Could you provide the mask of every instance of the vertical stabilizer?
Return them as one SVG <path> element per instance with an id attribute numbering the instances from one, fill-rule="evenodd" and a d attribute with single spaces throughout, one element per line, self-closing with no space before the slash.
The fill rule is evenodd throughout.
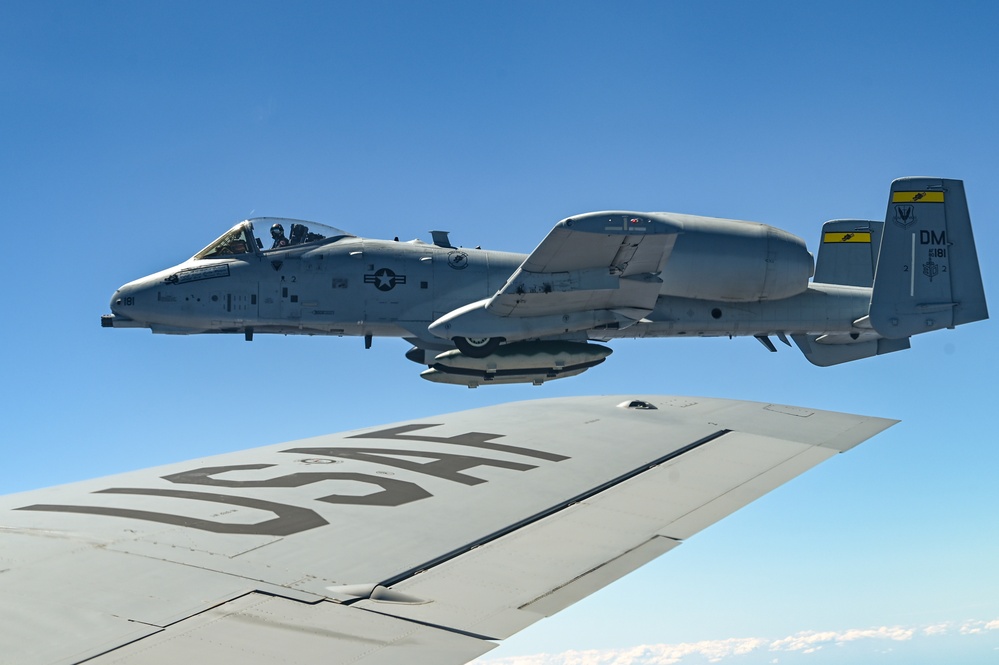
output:
<path id="1" fill-rule="evenodd" d="M 823 225 L 814 278 L 814 282 L 871 288 L 873 283 L 884 223 L 879 221 L 855 220 L 831 220 Z"/>
<path id="2" fill-rule="evenodd" d="M 894 339 L 989 318 L 963 184 L 960 180 L 920 177 L 893 180 L 873 288 L 869 322 L 880 335 Z"/>

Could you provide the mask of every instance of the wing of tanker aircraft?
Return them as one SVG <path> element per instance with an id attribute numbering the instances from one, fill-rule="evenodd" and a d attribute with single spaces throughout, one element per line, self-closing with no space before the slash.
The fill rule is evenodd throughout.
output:
<path id="1" fill-rule="evenodd" d="M 893 424 L 890 420 L 770 404 L 704 398 L 607 396 L 514 403 L 264 447 L 0 498 L 0 663 L 303 663 L 465 663 L 521 629 L 555 613 L 675 547 L 694 534 L 819 463 L 849 449 Z"/>
<path id="2" fill-rule="evenodd" d="M 894 180 L 884 220 L 838 219 L 824 224 L 816 262 L 801 238 L 763 223 L 671 213 L 607 211 L 576 215 L 560 221 L 528 255 L 454 247 L 445 232 L 433 232 L 434 244 L 367 239 L 311 222 L 266 218 L 243 221 L 186 262 L 122 286 L 111 300 L 112 315 L 101 318 L 106 327 L 140 327 L 171 334 L 237 333 L 248 339 L 265 333 L 360 336 L 369 348 L 374 337 L 402 337 L 414 345 L 406 357 L 428 368 L 420 376 L 435 382 L 469 385 L 546 381 L 576 375 L 603 362 L 612 350 L 598 343 L 624 337 L 756 337 L 769 351 L 777 351 L 772 336 L 789 345 L 792 338 L 812 364 L 827 366 L 909 348 L 911 336 L 985 319 L 988 314 L 964 187 L 960 180 L 920 177 Z M 265 245 L 258 237 L 269 228 L 272 240 Z"/>

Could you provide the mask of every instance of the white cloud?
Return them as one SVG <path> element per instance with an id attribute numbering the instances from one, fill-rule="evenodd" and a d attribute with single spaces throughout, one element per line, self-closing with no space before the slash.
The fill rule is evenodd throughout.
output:
<path id="1" fill-rule="evenodd" d="M 841 632 L 829 631 L 807 631 L 773 641 L 770 646 L 771 651 L 801 651 L 808 653 L 819 649 L 826 645 L 850 642 L 863 639 L 885 639 L 899 641 L 911 640 L 915 631 L 911 628 L 893 627 L 885 627 L 869 629 L 853 629 Z"/>
<path id="2" fill-rule="evenodd" d="M 968 621 L 962 624 L 959 628 L 960 634 L 965 635 L 981 634 L 987 631 L 999 630 L 999 619 L 988 621 Z"/>
<path id="3" fill-rule="evenodd" d="M 999 629 L 999 619 L 989 621 L 973 620 L 957 624 L 949 622 L 920 627 L 885 626 L 841 631 L 805 631 L 777 639 L 755 637 L 726 639 L 674 644 L 644 645 L 620 649 L 576 651 L 494 659 L 485 658 L 475 661 L 478 665 L 673 665 L 688 662 L 688 658 L 706 659 L 709 663 L 719 663 L 732 657 L 765 652 L 786 652 L 810 654 L 829 646 L 843 645 L 863 640 L 895 642 L 911 641 L 917 634 L 932 637 L 956 633 L 963 635 L 976 635 Z M 778 663 L 780 658 L 774 658 L 770 663 Z"/>
<path id="4" fill-rule="evenodd" d="M 936 624 L 924 627 L 922 630 L 924 635 L 930 636 L 943 635 L 949 631 L 951 627 L 951 622 L 943 622 L 945 623 Z"/>
<path id="5" fill-rule="evenodd" d="M 502 659 L 489 659 L 476 661 L 484 665 L 674 665 L 689 656 L 699 655 L 714 663 L 719 662 L 728 657 L 747 654 L 765 647 L 770 641 L 762 638 L 730 638 L 730 639 L 673 644 L 645 645 L 622 649 L 609 650 L 570 651 L 559 654 L 542 654 L 531 656 Z"/>

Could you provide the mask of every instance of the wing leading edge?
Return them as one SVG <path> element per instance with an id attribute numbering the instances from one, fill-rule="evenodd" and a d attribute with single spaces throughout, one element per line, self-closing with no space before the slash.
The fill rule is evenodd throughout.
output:
<path id="1" fill-rule="evenodd" d="M 889 427 L 893 420 L 730 400 L 671 397 L 592 397 L 515 403 L 256 449 L 0 498 L 0 662 L 167 663 L 188 657 L 218 663 L 322 662 L 375 664 L 413 660 L 440 663 L 466 663 L 524 627 L 567 606 L 680 544 L 683 540 L 813 466 Z"/>

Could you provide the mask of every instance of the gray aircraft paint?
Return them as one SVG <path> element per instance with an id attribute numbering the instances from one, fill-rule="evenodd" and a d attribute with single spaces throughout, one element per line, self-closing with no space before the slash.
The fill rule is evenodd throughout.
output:
<path id="1" fill-rule="evenodd" d="M 560 221 L 530 255 L 453 247 L 444 232 L 434 232 L 435 244 L 364 239 L 316 223 L 266 218 L 243 221 L 185 263 L 122 286 L 111 299 L 112 315 L 101 319 L 107 327 L 140 327 L 171 334 L 228 333 L 329 335 L 405 337 L 417 348 L 406 356 L 431 368 L 423 378 L 466 385 L 543 381 L 579 373 L 605 360 L 606 352 L 585 342 L 626 337 L 755 336 L 773 352 L 772 335 L 785 342 L 792 337 L 813 364 L 830 365 L 908 348 L 910 336 L 988 318 L 963 182 L 936 178 L 903 178 L 892 182 L 885 221 L 835 220 L 823 226 L 816 277 L 804 240 L 760 223 L 677 214 L 610 211 L 577 215 Z M 258 238 L 270 224 L 289 225 L 304 242 L 266 250 Z M 557 340 L 579 344 L 559 349 L 576 360 L 559 359 L 538 344 Z M 466 359 L 444 354 L 457 346 Z M 505 342 L 506 354 L 495 352 Z"/>
<path id="2" fill-rule="evenodd" d="M 893 424 L 890 420 L 772 404 L 667 396 L 606 396 L 513 403 L 221 455 L 61 486 L 0 497 L 0 663 L 240 663 L 464 663 L 495 647 L 498 641 L 582 598 L 679 545 L 689 537 L 815 465 L 849 449 Z"/>

